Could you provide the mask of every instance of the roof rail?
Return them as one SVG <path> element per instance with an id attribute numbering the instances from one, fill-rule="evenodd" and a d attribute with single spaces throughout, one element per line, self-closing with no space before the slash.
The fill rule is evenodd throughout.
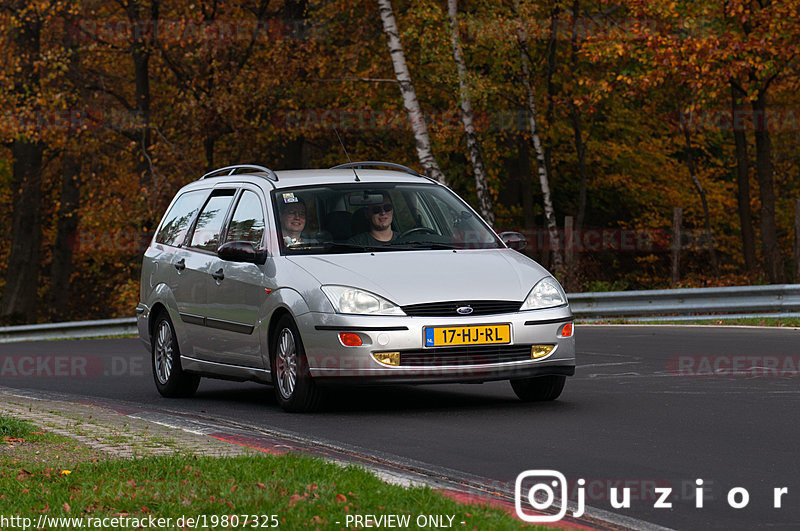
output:
<path id="1" fill-rule="evenodd" d="M 425 176 L 408 167 L 396 163 L 380 161 L 359 161 L 355 162 L 345 163 L 331 167 L 330 169 L 347 169 L 351 168 L 358 169 L 365 169 L 369 167 L 385 167 L 399 170 L 417 177 L 425 177 Z"/>
<path id="2" fill-rule="evenodd" d="M 214 177 L 235 175 L 241 173 L 247 173 L 247 171 L 237 171 L 240 170 L 246 170 L 266 173 L 269 180 L 277 182 L 278 178 L 274 171 L 268 168 L 262 166 L 246 164 L 234 165 L 217 169 L 203 175 L 200 180 Z"/>

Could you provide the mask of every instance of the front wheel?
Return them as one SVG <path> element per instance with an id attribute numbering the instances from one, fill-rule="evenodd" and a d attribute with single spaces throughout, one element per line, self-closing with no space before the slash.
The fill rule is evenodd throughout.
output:
<path id="1" fill-rule="evenodd" d="M 197 389 L 200 381 L 200 377 L 183 371 L 180 362 L 180 353 L 173 325 L 165 313 L 161 313 L 156 320 L 152 341 L 152 365 L 154 378 L 157 389 L 162 396 L 171 398 L 178 397 L 187 397 L 193 395 Z"/>
<path id="2" fill-rule="evenodd" d="M 565 385 L 566 376 L 560 375 L 548 375 L 538 377 L 514 380 L 510 380 L 511 387 L 520 400 L 530 402 L 553 401 L 559 397 Z"/>
<path id="3" fill-rule="evenodd" d="M 284 316 L 279 320 L 272 343 L 271 357 L 271 373 L 276 399 L 280 406 L 288 412 L 309 412 L 318 408 L 320 401 L 320 392 L 311 376 L 301 337 L 293 320 L 288 316 Z"/>

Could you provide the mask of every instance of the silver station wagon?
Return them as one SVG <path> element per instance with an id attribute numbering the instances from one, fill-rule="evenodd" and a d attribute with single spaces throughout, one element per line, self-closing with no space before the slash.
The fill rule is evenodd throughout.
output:
<path id="1" fill-rule="evenodd" d="M 328 169 L 278 171 L 251 165 L 232 166 L 213 171 L 182 188 L 171 203 L 144 256 L 137 313 L 139 334 L 151 354 L 156 388 L 165 397 L 189 396 L 196 391 L 201 377 L 272 383 L 277 401 L 286 411 L 311 411 L 319 405 L 325 386 L 340 384 L 480 382 L 509 379 L 516 396 L 525 401 L 556 400 L 575 367 L 573 319 L 563 288 L 543 267 L 514 249 L 525 245 L 519 233 L 496 234 L 464 201 L 444 186 L 405 167 L 387 162 L 355 162 Z"/>

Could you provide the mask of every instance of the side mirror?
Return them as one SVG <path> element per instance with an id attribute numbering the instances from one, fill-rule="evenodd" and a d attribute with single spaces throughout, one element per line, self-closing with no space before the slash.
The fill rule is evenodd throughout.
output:
<path id="1" fill-rule="evenodd" d="M 510 248 L 515 250 L 520 251 L 525 249 L 527 245 L 527 240 L 521 233 L 512 231 L 507 231 L 499 234 L 502 241 Z"/>
<path id="2" fill-rule="evenodd" d="M 251 242 L 237 241 L 232 242 L 228 242 L 219 247 L 217 254 L 223 260 L 234 262 L 242 262 L 258 264 L 263 264 L 266 260 L 266 251 L 257 251 Z"/>

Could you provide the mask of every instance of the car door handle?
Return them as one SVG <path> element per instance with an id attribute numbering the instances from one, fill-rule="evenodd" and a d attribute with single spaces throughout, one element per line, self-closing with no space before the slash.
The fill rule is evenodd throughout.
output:
<path id="1" fill-rule="evenodd" d="M 215 280 L 220 281 L 224 279 L 224 273 L 222 268 L 219 269 L 219 270 L 211 274 L 211 275 Z"/>
<path id="2" fill-rule="evenodd" d="M 174 266 L 178 271 L 180 271 L 184 270 L 186 266 L 185 264 L 185 260 L 183 257 L 182 259 L 175 263 Z"/>

